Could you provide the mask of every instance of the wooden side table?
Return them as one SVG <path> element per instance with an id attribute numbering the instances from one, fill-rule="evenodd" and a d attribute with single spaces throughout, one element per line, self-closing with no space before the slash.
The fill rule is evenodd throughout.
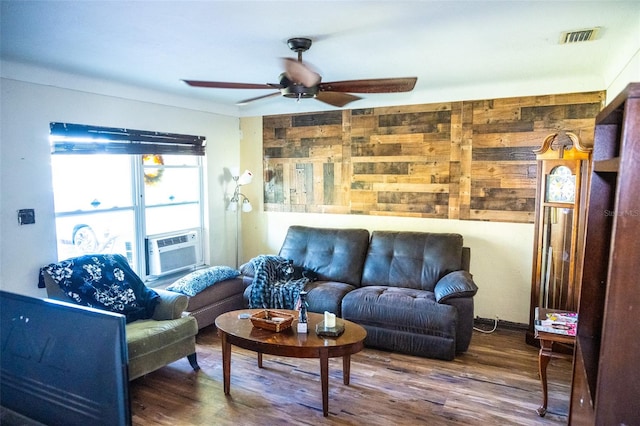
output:
<path id="1" fill-rule="evenodd" d="M 542 386 L 543 396 L 543 400 L 542 404 L 536 411 L 540 417 L 544 417 L 547 411 L 548 397 L 547 368 L 549 363 L 552 358 L 560 358 L 573 359 L 573 355 L 558 352 L 553 350 L 554 343 L 569 345 L 574 345 L 576 340 L 575 336 L 554 333 L 535 330 L 535 338 L 540 341 L 539 362 L 539 374 Z M 546 318 L 546 314 L 550 312 L 567 313 L 566 311 L 562 311 L 542 308 L 536 308 L 535 319 Z"/>

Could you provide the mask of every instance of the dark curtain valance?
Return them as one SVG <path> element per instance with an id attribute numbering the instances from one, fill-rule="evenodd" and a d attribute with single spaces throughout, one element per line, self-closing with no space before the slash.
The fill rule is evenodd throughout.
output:
<path id="1" fill-rule="evenodd" d="M 113 128 L 54 122 L 50 124 L 50 133 L 52 137 L 52 152 L 56 154 L 178 154 L 205 155 L 206 138 L 202 136 L 196 136 L 129 129 Z"/>

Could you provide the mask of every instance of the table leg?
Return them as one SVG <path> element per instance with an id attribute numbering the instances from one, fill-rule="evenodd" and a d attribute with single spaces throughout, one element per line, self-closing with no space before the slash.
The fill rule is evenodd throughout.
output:
<path id="1" fill-rule="evenodd" d="M 324 418 L 328 416 L 328 354 L 328 350 L 320 350 L 320 360 L 321 380 L 322 394 L 323 414 Z"/>
<path id="2" fill-rule="evenodd" d="M 539 352 L 539 374 L 542 386 L 543 396 L 543 400 L 542 404 L 536 411 L 540 417 L 544 417 L 547 411 L 548 397 L 548 393 L 547 370 L 548 365 L 552 356 L 552 341 L 540 340 L 541 348 Z"/>
<path id="3" fill-rule="evenodd" d="M 219 335 L 221 335 L 222 349 L 223 377 L 223 386 L 225 395 L 229 395 L 230 391 L 230 384 L 231 344 L 227 340 L 227 334 L 223 332 Z"/>
<path id="4" fill-rule="evenodd" d="M 263 368 L 263 354 L 261 352 L 257 352 L 257 360 L 258 366 L 259 368 Z"/>
<path id="5" fill-rule="evenodd" d="M 343 358 L 343 382 L 345 385 L 349 385 L 350 379 L 350 355 L 344 355 Z"/>

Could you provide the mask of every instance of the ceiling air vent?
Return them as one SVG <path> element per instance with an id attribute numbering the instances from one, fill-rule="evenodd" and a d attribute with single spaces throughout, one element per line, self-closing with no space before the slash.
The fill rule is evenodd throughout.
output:
<path id="1" fill-rule="evenodd" d="M 582 42 L 590 41 L 596 39 L 599 30 L 599 26 L 594 28 L 586 29 L 574 31 L 563 32 L 561 36 L 560 44 L 568 44 Z"/>

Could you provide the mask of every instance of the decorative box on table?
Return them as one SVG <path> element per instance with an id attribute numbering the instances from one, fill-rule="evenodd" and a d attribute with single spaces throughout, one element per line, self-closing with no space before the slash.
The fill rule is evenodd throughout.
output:
<path id="1" fill-rule="evenodd" d="M 264 309 L 251 315 L 250 319 L 254 327 L 276 332 L 280 332 L 291 327 L 294 317 L 292 314 L 275 310 Z"/>

